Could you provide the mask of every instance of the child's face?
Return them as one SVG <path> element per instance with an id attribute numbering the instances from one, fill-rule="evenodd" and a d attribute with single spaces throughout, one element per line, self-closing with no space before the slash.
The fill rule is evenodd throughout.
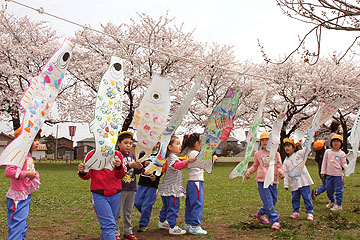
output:
<path id="1" fill-rule="evenodd" d="M 181 152 L 181 144 L 179 139 L 175 139 L 172 144 L 169 145 L 168 148 L 171 153 L 175 153 L 176 154 Z"/>
<path id="2" fill-rule="evenodd" d="M 294 146 L 292 144 L 288 143 L 287 142 L 284 146 L 284 149 L 285 151 L 289 156 L 293 154 L 295 150 Z"/>
<path id="3" fill-rule="evenodd" d="M 36 151 L 39 145 L 39 140 L 37 139 L 36 138 L 33 142 L 31 147 L 31 151 Z"/>
<path id="4" fill-rule="evenodd" d="M 336 139 L 335 138 L 332 142 L 332 148 L 336 150 L 339 150 L 341 148 L 342 142 L 340 140 Z"/>
<path id="5" fill-rule="evenodd" d="M 120 142 L 118 142 L 118 146 L 120 149 L 120 151 L 126 152 L 130 152 L 131 149 L 133 144 L 133 140 L 130 138 L 125 138 Z"/>
<path id="6" fill-rule="evenodd" d="M 269 140 L 268 138 L 264 138 L 266 139 L 262 139 L 260 140 L 261 144 L 263 150 L 265 150 L 268 144 Z"/>

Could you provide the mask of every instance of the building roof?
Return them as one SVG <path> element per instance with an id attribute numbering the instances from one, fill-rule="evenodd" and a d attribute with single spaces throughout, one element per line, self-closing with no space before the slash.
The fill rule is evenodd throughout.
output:
<path id="1" fill-rule="evenodd" d="M 46 144 L 39 144 L 36 150 L 37 151 L 46 151 L 47 149 Z"/>
<path id="2" fill-rule="evenodd" d="M 77 143 L 82 142 L 94 142 L 95 141 L 93 137 L 89 138 L 86 138 L 79 141 L 77 141 Z"/>
<path id="3" fill-rule="evenodd" d="M 6 134 L 2 132 L 0 134 L 1 135 L 10 139 L 12 140 L 15 138 L 11 135 Z"/>

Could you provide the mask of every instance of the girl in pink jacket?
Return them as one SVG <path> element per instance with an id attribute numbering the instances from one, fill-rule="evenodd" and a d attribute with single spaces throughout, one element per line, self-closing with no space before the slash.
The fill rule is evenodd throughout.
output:
<path id="1" fill-rule="evenodd" d="M 25 239 L 27 232 L 27 220 L 30 206 L 30 202 L 32 197 L 32 193 L 40 186 L 39 173 L 35 169 L 34 164 L 31 153 L 36 150 L 39 144 L 39 140 L 41 131 L 41 129 L 36 136 L 33 142 L 25 162 L 18 177 L 16 179 L 16 174 L 18 167 L 12 165 L 8 165 L 5 170 L 5 176 L 11 178 L 10 187 L 6 195 L 8 230 L 8 239 Z M 20 134 L 22 129 L 21 127 L 16 130 L 14 134 L 16 139 Z"/>

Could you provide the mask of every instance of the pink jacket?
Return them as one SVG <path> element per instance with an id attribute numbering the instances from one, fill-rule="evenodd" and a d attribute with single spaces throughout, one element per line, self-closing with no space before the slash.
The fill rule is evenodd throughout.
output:
<path id="1" fill-rule="evenodd" d="M 321 171 L 321 174 L 325 174 L 331 176 L 343 176 L 343 173 L 342 168 L 346 169 L 348 166 L 346 160 L 346 154 L 341 150 L 340 150 L 336 152 L 331 149 L 327 149 L 329 150 L 326 150 L 324 155 L 323 160 Z"/>
<path id="2" fill-rule="evenodd" d="M 39 173 L 37 172 L 36 176 L 34 179 L 30 179 L 26 177 L 25 178 L 26 172 L 26 171 L 30 171 L 35 170 L 34 165 L 34 163 L 31 154 L 29 153 L 18 177 L 19 178 L 15 178 L 18 167 L 13 165 L 7 165 L 5 171 L 5 176 L 11 178 L 10 187 L 12 190 L 21 191 L 28 189 L 31 184 L 32 186 L 32 182 L 35 181 L 39 182 Z"/>
<path id="3" fill-rule="evenodd" d="M 251 168 L 248 170 L 251 174 L 257 171 L 256 181 L 259 182 L 263 182 L 265 181 L 265 177 L 269 166 L 269 152 L 268 152 L 261 150 L 262 151 L 258 151 L 255 153 L 254 162 Z M 281 157 L 278 151 L 275 156 L 276 160 L 276 163 L 274 167 L 274 184 L 278 184 L 279 183 L 277 178 L 279 173 L 279 172 L 283 172 L 283 169 Z"/>

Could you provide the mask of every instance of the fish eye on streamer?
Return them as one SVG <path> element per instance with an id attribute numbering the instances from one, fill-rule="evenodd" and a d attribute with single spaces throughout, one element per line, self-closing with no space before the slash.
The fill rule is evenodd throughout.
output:
<path id="1" fill-rule="evenodd" d="M 119 78 L 121 76 L 122 72 L 121 69 L 122 71 L 122 65 L 118 62 L 115 63 L 111 66 L 110 71 L 111 76 L 115 78 Z"/>
<path id="2" fill-rule="evenodd" d="M 62 69 L 66 68 L 69 61 L 70 57 L 71 56 L 69 52 L 65 52 L 59 56 L 57 62 L 58 67 L 62 68 Z"/>
<path id="3" fill-rule="evenodd" d="M 153 91 L 151 94 L 151 99 L 156 102 L 160 101 L 161 99 L 161 94 L 159 92 Z"/>

